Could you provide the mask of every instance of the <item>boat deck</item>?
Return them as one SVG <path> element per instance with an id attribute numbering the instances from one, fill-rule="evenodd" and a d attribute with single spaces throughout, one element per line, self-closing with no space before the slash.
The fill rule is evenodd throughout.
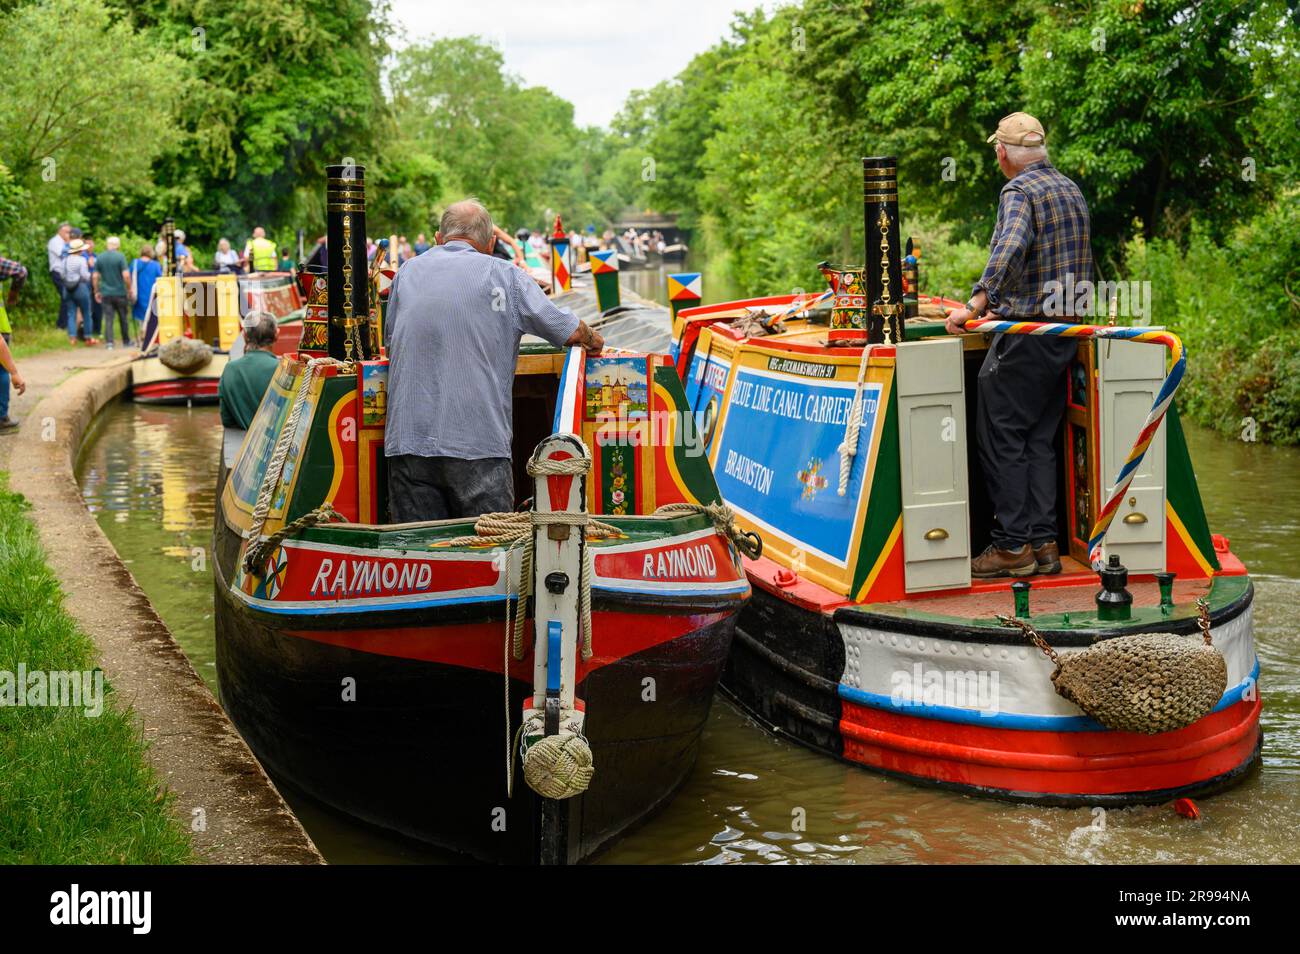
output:
<path id="1" fill-rule="evenodd" d="M 904 600 L 871 605 L 872 612 L 909 614 L 917 610 L 930 614 L 973 619 L 999 613 L 1011 615 L 1014 606 L 1009 578 L 976 582 L 971 591 L 957 593 L 915 594 Z M 1095 595 L 1099 587 L 1097 575 L 1070 559 L 1078 568 L 1076 572 L 1064 565 L 1062 574 L 1050 577 L 1038 576 L 1025 578 L 1031 583 L 1030 607 L 1033 617 L 1071 613 L 1092 613 L 1096 611 Z M 1158 607 L 1160 603 L 1159 588 L 1153 579 L 1138 579 L 1129 581 L 1127 588 L 1132 595 L 1134 608 Z M 1174 599 L 1176 604 L 1185 605 L 1209 594 L 1213 579 L 1175 580 Z"/>

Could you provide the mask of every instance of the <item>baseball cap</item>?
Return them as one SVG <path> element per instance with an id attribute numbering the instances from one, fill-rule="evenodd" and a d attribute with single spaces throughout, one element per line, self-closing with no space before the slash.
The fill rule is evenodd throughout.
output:
<path id="1" fill-rule="evenodd" d="M 1007 145 L 1026 146 L 1040 146 L 1045 144 L 1045 135 L 1042 125 L 1035 117 L 1023 112 L 1015 112 L 1001 119 L 994 134 L 987 138 L 986 143 L 1000 142 Z"/>

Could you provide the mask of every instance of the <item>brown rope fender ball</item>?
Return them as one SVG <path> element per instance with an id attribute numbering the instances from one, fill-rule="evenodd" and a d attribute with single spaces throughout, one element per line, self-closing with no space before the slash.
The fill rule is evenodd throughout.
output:
<path id="1" fill-rule="evenodd" d="M 588 741 L 579 734 L 558 734 L 541 738 L 529 746 L 525 754 L 523 764 L 525 780 L 532 789 L 545 798 L 563 799 L 584 793 L 594 776 L 593 756 Z"/>
<path id="2" fill-rule="evenodd" d="M 177 337 L 160 346 L 158 352 L 160 362 L 171 370 L 184 374 L 192 373 L 205 367 L 212 361 L 213 353 L 211 347 L 204 342 L 191 338 Z"/>
<path id="3" fill-rule="evenodd" d="M 1002 624 L 1018 628 L 1057 665 L 1051 678 L 1057 692 L 1109 729 L 1151 735 L 1187 727 L 1211 712 L 1226 690 L 1227 672 L 1224 657 L 1211 643 L 1208 604 L 1198 599 L 1202 642 L 1167 633 L 1127 635 L 1103 640 L 1079 652 L 1061 658 L 1034 628 L 1024 620 L 998 616 Z"/>

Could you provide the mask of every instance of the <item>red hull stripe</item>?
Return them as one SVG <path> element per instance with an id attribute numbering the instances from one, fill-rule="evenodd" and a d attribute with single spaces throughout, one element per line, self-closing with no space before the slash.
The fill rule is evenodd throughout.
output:
<path id="1" fill-rule="evenodd" d="M 219 378 L 186 377 L 136 384 L 132 388 L 132 393 L 135 398 L 156 398 L 217 397 Z"/>
<path id="2" fill-rule="evenodd" d="M 289 630 L 286 635 L 367 653 L 481 670 L 498 674 L 502 673 L 504 625 L 501 621 L 358 630 Z M 596 611 L 592 614 L 593 634 L 593 657 L 588 661 L 578 660 L 578 679 L 595 670 L 635 654 L 682 637 L 726 618 L 730 612 L 690 615 L 646 614 Z M 529 620 L 525 627 L 524 659 L 510 661 L 511 677 L 531 683 L 533 678 L 532 626 Z"/>
<path id="3" fill-rule="evenodd" d="M 1231 772 L 1252 758 L 1259 738 L 1260 698 L 1256 696 L 1211 714 L 1187 728 L 1154 736 L 1109 731 L 1064 733 L 996 729 L 943 722 L 845 703 L 840 724 L 846 759 L 886 771 L 948 783 L 1013 792 L 1068 795 L 1133 793 L 1183 787 Z"/>
<path id="4" fill-rule="evenodd" d="M 289 540 L 269 556 L 261 576 L 247 576 L 240 567 L 231 590 L 241 601 L 264 612 L 305 616 L 405 610 L 471 603 L 496 604 L 508 598 L 505 565 L 497 549 L 482 548 L 473 552 L 363 549 L 309 541 Z M 594 587 L 595 592 L 630 593 L 684 600 L 748 593 L 748 582 L 734 565 L 728 546 L 711 529 L 658 541 L 621 545 L 606 553 L 597 548 Z"/>

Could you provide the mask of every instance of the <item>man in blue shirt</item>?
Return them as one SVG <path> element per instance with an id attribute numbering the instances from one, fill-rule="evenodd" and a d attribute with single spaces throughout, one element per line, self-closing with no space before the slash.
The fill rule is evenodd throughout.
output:
<path id="1" fill-rule="evenodd" d="M 403 263 L 392 283 L 384 331 L 389 359 L 389 385 L 385 445 L 389 474 L 389 502 L 392 521 L 399 523 L 463 517 L 514 509 L 514 492 L 511 460 L 513 384 L 521 335 L 532 334 L 558 346 L 581 345 L 593 354 L 603 349 L 603 339 L 572 313 L 553 304 L 525 271 L 491 254 L 496 241 L 491 215 L 477 200 L 469 199 L 451 205 L 442 217 L 436 247 Z"/>
<path id="2" fill-rule="evenodd" d="M 130 283 L 128 291 L 132 309 L 133 323 L 133 339 L 138 342 L 142 351 L 150 343 L 144 338 L 145 334 L 152 334 L 152 330 L 147 328 L 147 321 L 153 286 L 162 274 L 162 267 L 155 258 L 154 249 L 149 245 L 143 245 L 138 257 L 132 261 L 130 268 Z"/>

